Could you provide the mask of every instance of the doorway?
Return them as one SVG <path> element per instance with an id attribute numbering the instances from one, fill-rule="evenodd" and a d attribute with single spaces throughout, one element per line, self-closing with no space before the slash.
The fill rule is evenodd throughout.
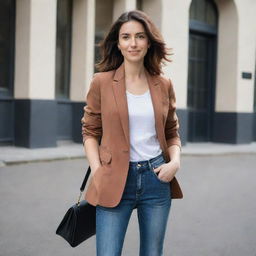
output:
<path id="1" fill-rule="evenodd" d="M 187 100 L 188 112 L 188 122 L 189 126 L 188 133 L 188 141 L 195 142 L 200 142 L 211 141 L 212 135 L 212 126 L 214 113 L 216 68 L 217 36 L 217 10 L 215 4 L 209 0 L 196 0 L 192 2 L 190 9 L 189 40 L 188 83 L 188 96 Z"/>

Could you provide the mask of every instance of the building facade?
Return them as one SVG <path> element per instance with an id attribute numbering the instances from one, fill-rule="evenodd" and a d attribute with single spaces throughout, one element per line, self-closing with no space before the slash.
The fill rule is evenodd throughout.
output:
<path id="1" fill-rule="evenodd" d="M 96 72 L 94 65 L 99 58 L 97 43 L 102 39 L 112 23 L 122 12 L 135 9 L 143 10 L 151 17 L 160 30 L 168 47 L 173 49 L 172 62 L 163 67 L 165 76 L 170 77 L 174 83 L 177 101 L 177 112 L 180 122 L 180 132 L 183 145 L 187 142 L 214 142 L 238 144 L 256 141 L 256 22 L 256 0 L 119 0 L 1 0 L 0 5 L 0 145 L 13 145 L 30 148 L 47 147 L 55 147 L 59 141 L 68 140 L 81 143 L 81 125 L 80 121 L 85 103 L 85 98 L 93 73 Z"/>

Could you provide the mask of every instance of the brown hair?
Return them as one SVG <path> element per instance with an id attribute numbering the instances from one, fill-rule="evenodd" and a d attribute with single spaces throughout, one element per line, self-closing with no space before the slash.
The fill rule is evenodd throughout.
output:
<path id="1" fill-rule="evenodd" d="M 134 11 L 125 12 L 114 22 L 105 38 L 99 43 L 102 58 L 101 58 L 100 62 L 95 65 L 97 69 L 101 72 L 109 71 L 118 68 L 122 63 L 124 59 L 122 55 L 117 46 L 119 37 L 119 32 L 122 25 L 127 22 L 133 20 L 140 22 L 143 26 L 148 37 L 150 47 L 147 52 L 144 58 L 144 65 L 148 72 L 152 75 L 160 75 L 162 72 L 161 68 L 161 64 L 164 64 L 164 60 L 169 62 L 172 61 L 167 58 L 169 48 L 165 48 L 165 44 L 161 35 L 159 31 L 148 16 L 144 12 L 136 10 L 132 10 Z"/>

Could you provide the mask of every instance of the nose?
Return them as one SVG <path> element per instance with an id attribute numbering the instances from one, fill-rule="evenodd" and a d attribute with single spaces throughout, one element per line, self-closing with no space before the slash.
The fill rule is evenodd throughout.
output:
<path id="1" fill-rule="evenodd" d="M 131 45 L 132 47 L 136 47 L 136 40 L 137 39 L 133 38 L 131 40 Z"/>

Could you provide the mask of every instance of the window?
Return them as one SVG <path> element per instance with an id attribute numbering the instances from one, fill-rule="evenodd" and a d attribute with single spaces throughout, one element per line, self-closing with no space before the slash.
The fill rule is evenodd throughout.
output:
<path id="1" fill-rule="evenodd" d="M 217 18 L 215 5 L 211 2 L 213 1 L 205 0 L 193 0 L 190 9 L 190 19 L 192 20 L 196 20 L 209 25 L 216 26 L 217 26 Z"/>
<path id="2" fill-rule="evenodd" d="M 4 0 L 0 2 L 0 96 L 11 96 L 13 89 L 13 77 L 14 55 L 14 34 L 15 30 L 14 26 L 15 20 L 15 1 L 11 0 Z"/>
<path id="3" fill-rule="evenodd" d="M 71 42 L 72 12 L 72 0 L 58 0 L 57 5 L 57 28 L 56 51 L 56 74 L 55 81 L 56 83 L 55 88 L 55 92 L 56 98 L 65 99 L 69 98 L 70 76 Z"/>
<path id="4" fill-rule="evenodd" d="M 96 1 L 95 30 L 95 49 L 94 47 L 95 53 L 95 63 L 98 63 L 101 58 L 100 51 L 98 45 L 104 38 L 106 34 L 109 30 L 112 24 L 113 20 L 113 0 L 106 0 L 104 1 L 98 0 Z M 97 72 L 96 68 L 95 68 L 94 72 Z"/>
<path id="5" fill-rule="evenodd" d="M 207 108 L 207 104 L 209 104 L 208 97 L 209 91 L 210 89 L 207 83 L 207 72 L 210 72 L 207 69 L 209 60 L 208 59 L 208 47 L 209 49 L 208 43 L 208 39 L 199 35 L 192 35 L 191 33 L 189 41 L 190 40 L 189 47 L 190 45 L 189 54 L 189 63 L 188 82 L 189 80 L 188 87 L 188 108 L 193 109 L 201 110 Z"/>
<path id="6" fill-rule="evenodd" d="M 218 19 L 216 6 L 212 0 L 193 0 L 190 7 L 189 38 L 189 52 L 188 87 L 188 94 L 187 103 L 189 115 L 189 126 L 188 141 L 207 141 L 211 140 L 215 97 L 215 80 L 217 29 L 217 21 Z"/>
<path id="7" fill-rule="evenodd" d="M 139 10 L 143 10 L 143 0 L 137 0 L 136 3 L 136 9 Z"/>

